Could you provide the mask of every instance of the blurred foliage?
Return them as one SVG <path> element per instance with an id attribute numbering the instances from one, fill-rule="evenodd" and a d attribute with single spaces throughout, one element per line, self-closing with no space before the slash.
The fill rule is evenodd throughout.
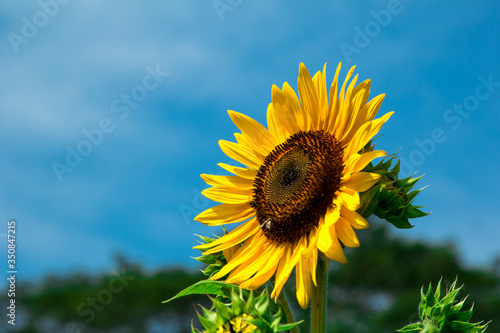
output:
<path id="1" fill-rule="evenodd" d="M 465 284 L 459 297 L 470 295 L 465 305 L 468 309 L 474 302 L 474 313 L 472 321 L 493 320 L 488 327 L 488 332 L 500 332 L 500 260 L 494 261 L 491 268 L 469 269 L 461 263 L 452 244 L 434 246 L 394 237 L 384 228 L 373 227 L 372 222 L 372 228 L 358 232 L 362 246 L 355 249 L 346 249 L 349 264 L 330 263 L 328 298 L 328 333 L 372 333 L 393 332 L 402 327 L 418 320 L 418 308 L 421 285 L 435 284 L 442 278 L 443 287 L 449 287 L 458 276 L 460 282 Z M 16 328 L 23 332 L 77 333 L 92 332 L 190 332 L 191 322 L 200 329 L 195 308 L 197 304 L 210 308 L 211 302 L 207 296 L 194 295 L 180 298 L 166 304 L 160 303 L 205 277 L 202 273 L 188 272 L 181 269 L 166 269 L 150 275 L 138 266 L 121 259 L 117 261 L 116 270 L 99 277 L 92 277 L 82 274 L 65 277 L 49 277 L 37 284 L 29 284 L 18 281 L 18 292 L 16 299 L 18 307 Z M 296 321 L 305 320 L 300 326 L 302 332 L 309 332 L 309 310 L 302 311 L 294 299 L 295 279 L 292 275 L 285 287 Z M 6 295 L 1 295 L 0 301 L 6 305 Z"/>

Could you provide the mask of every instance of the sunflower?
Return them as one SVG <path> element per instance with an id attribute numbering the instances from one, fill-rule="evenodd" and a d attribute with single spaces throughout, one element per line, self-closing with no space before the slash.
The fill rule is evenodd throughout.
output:
<path id="1" fill-rule="evenodd" d="M 381 175 L 360 171 L 375 158 L 387 155 L 383 150 L 364 149 L 393 112 L 374 120 L 385 95 L 380 95 L 369 101 L 370 79 L 356 85 L 357 75 L 349 82 L 355 67 L 351 68 L 339 92 L 338 78 L 341 64 L 338 65 L 328 96 L 326 81 L 326 66 L 312 78 L 302 62 L 299 67 L 298 87 L 299 97 L 286 81 L 282 89 L 272 86 L 272 100 L 267 109 L 268 129 L 248 116 L 232 111 L 227 112 L 241 133 L 235 133 L 236 143 L 222 140 L 218 143 L 224 153 L 246 167 L 231 166 L 223 163 L 217 164 L 233 175 L 227 176 L 201 174 L 204 181 L 212 187 L 201 192 L 204 196 L 221 204 L 202 212 L 195 220 L 211 226 L 242 222 L 237 228 L 209 244 L 196 246 L 207 254 L 223 251 L 231 254 L 227 264 L 210 279 L 220 279 L 227 276 L 226 281 L 248 289 L 257 289 L 275 275 L 272 297 L 276 299 L 294 268 L 296 277 L 296 293 L 300 306 L 305 309 L 309 304 L 312 282 L 317 286 L 316 273 L 319 251 L 335 262 L 347 263 L 342 246 L 355 247 L 360 245 L 354 229 L 368 228 L 366 220 L 356 211 L 360 204 L 359 193 L 370 189 L 379 179 Z"/>

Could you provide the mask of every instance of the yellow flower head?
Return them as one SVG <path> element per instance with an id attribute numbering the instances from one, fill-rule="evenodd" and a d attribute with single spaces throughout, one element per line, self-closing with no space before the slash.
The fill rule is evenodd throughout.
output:
<path id="1" fill-rule="evenodd" d="M 276 274 L 272 297 L 277 298 L 294 267 L 296 271 L 297 298 L 302 308 L 307 308 L 311 293 L 311 283 L 316 284 L 316 269 L 319 250 L 331 259 L 343 263 L 347 262 L 341 246 L 358 247 L 359 242 L 353 230 L 367 228 L 369 224 L 356 211 L 360 204 L 359 193 L 369 189 L 381 178 L 378 174 L 362 172 L 363 168 L 375 158 L 386 155 L 384 151 L 366 151 L 362 150 L 394 112 L 374 120 L 385 95 L 380 95 L 369 101 L 370 79 L 357 85 L 357 75 L 349 81 L 355 68 L 351 68 L 339 92 L 338 77 L 340 69 L 339 63 L 328 95 L 326 81 L 326 66 L 312 78 L 302 62 L 299 67 L 298 88 L 299 98 L 286 81 L 281 89 L 272 85 L 272 100 L 267 109 L 268 129 L 249 117 L 230 110 L 229 115 L 241 132 L 235 134 L 236 143 L 223 140 L 219 142 L 224 153 L 247 167 L 240 167 L 219 163 L 220 167 L 234 174 L 230 176 L 200 175 L 211 187 L 202 192 L 207 198 L 223 203 L 199 214 L 195 219 L 207 225 L 219 225 L 245 221 L 242 225 L 210 244 L 197 246 L 207 254 L 233 249 L 228 263 L 211 279 L 220 279 L 227 275 L 227 281 L 248 289 L 257 289 Z"/>

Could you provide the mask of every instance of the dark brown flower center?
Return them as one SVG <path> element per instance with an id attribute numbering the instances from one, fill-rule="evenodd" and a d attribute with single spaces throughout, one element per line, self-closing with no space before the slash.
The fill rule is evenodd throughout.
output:
<path id="1" fill-rule="evenodd" d="M 332 202 L 336 192 L 340 187 L 341 178 L 343 169 L 343 149 L 334 136 L 323 131 L 311 131 L 307 132 L 298 132 L 276 147 L 265 159 L 259 170 L 254 183 L 254 197 L 250 204 L 256 211 L 256 216 L 266 237 L 271 240 L 279 242 L 293 242 L 309 232 L 313 227 L 318 225 L 320 217 L 325 215 L 328 207 Z"/>

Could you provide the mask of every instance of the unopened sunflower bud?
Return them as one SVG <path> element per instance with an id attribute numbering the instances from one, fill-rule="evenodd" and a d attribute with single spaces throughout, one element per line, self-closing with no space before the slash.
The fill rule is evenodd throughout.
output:
<path id="1" fill-rule="evenodd" d="M 488 323 L 481 325 L 482 322 L 476 323 L 468 323 L 472 316 L 473 307 L 466 311 L 460 311 L 467 297 L 459 301 L 455 301 L 457 295 L 463 286 L 456 288 L 456 279 L 442 299 L 440 294 L 441 288 L 441 282 L 440 280 L 434 293 L 430 284 L 426 295 L 421 287 L 421 301 L 419 307 L 419 315 L 421 322 L 410 324 L 399 330 L 397 332 L 412 333 L 468 333 L 485 332 Z"/>
<path id="2" fill-rule="evenodd" d="M 395 158 L 395 155 L 390 155 L 376 165 L 371 164 L 367 165 L 363 171 L 375 173 L 381 175 L 379 182 L 368 191 L 361 193 L 361 204 L 358 212 L 365 218 L 373 214 L 382 219 L 384 219 L 398 228 L 413 228 L 408 219 L 426 216 L 429 214 L 420 210 L 421 206 L 414 206 L 413 202 L 415 198 L 423 189 L 416 190 L 412 190 L 416 183 L 422 176 L 413 178 L 413 176 L 401 179 L 398 178 L 400 167 L 400 162 L 398 157 L 397 163 L 391 168 L 392 162 Z"/>
<path id="3" fill-rule="evenodd" d="M 192 327 L 192 333 L 229 333 L 233 332 L 250 333 L 274 333 L 286 331 L 301 323 L 285 324 L 281 324 L 282 318 L 281 307 L 276 314 L 271 315 L 269 295 L 266 290 L 255 298 L 252 291 L 246 300 L 241 288 L 239 294 L 233 289 L 231 293 L 231 304 L 226 304 L 217 299 L 212 299 L 214 312 L 201 307 L 203 315 L 198 314 L 199 319 L 205 330 L 201 331 Z"/>

